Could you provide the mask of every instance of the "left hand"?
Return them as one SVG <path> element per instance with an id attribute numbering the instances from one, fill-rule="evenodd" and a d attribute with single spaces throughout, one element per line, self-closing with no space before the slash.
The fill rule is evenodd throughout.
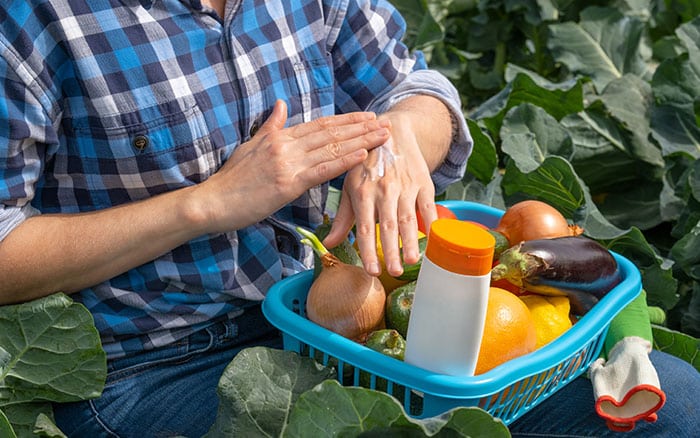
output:
<path id="1" fill-rule="evenodd" d="M 338 209 L 330 232 L 323 243 L 329 247 L 334 247 L 346 238 L 351 228 L 355 224 L 358 249 L 366 271 L 372 275 L 379 276 L 383 270 L 377 255 L 376 224 L 379 223 L 381 242 L 387 272 L 392 276 L 402 275 L 403 270 L 401 254 L 405 263 L 414 264 L 420 259 L 416 210 L 418 210 L 427 225 L 437 218 L 434 201 L 435 193 L 429 167 L 419 145 L 418 137 L 414 131 L 411 116 L 404 111 L 393 111 L 379 116 L 391 121 L 391 136 L 384 145 L 369 152 L 368 158 L 361 164 L 350 170 L 346 175 Z"/>

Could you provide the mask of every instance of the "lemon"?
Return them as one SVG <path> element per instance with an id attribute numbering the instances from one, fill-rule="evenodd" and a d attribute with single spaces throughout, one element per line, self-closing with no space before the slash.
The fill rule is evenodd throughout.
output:
<path id="1" fill-rule="evenodd" d="M 520 296 L 520 298 L 526 305 L 529 309 L 535 321 L 535 325 L 537 337 L 536 348 L 542 347 L 555 339 L 568 330 L 572 325 L 569 315 L 570 311 L 570 305 L 569 298 L 565 296 L 545 296 L 533 294 Z"/>

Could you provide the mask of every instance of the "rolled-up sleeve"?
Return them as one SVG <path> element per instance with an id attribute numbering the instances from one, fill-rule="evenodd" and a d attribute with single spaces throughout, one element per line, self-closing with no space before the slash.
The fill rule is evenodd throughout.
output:
<path id="1" fill-rule="evenodd" d="M 25 220 L 30 217 L 40 213 L 28 203 L 24 207 L 13 207 L 0 205 L 0 241 L 4 240 L 7 235 L 15 228 Z"/>
<path id="2" fill-rule="evenodd" d="M 409 74 L 404 81 L 375 103 L 371 109 L 379 113 L 386 112 L 399 101 L 407 97 L 415 95 L 429 95 L 439 99 L 446 105 L 451 114 L 453 122 L 452 141 L 447 156 L 440 166 L 433 172 L 432 177 L 437 194 L 442 193 L 448 185 L 461 179 L 466 171 L 467 160 L 471 153 L 473 146 L 473 141 L 461 109 L 461 104 L 458 92 L 451 82 L 439 72 L 432 70 L 418 70 Z"/>
<path id="3" fill-rule="evenodd" d="M 336 105 L 339 112 L 366 110 L 382 113 L 387 111 L 400 100 L 413 95 L 429 95 L 440 99 L 450 110 L 453 121 L 453 138 L 446 158 L 432 175 L 437 194 L 442 193 L 448 185 L 462 178 L 466 170 L 466 166 L 473 144 L 461 107 L 461 102 L 458 91 L 446 77 L 437 71 L 428 69 L 421 51 L 411 51 L 402 41 L 406 28 L 406 23 L 398 12 L 390 3 L 383 0 L 349 0 L 345 2 L 334 2 L 328 1 L 333 4 L 339 3 L 348 5 L 346 9 L 339 7 L 329 9 L 333 12 L 328 14 L 335 32 L 330 33 L 329 39 L 336 77 Z"/>
<path id="4" fill-rule="evenodd" d="M 35 194 L 35 187 L 43 171 L 49 143 L 55 145 L 56 135 L 53 123 L 46 110 L 46 102 L 42 102 L 38 85 L 34 77 L 0 40 L 0 241 L 4 239 L 10 232 L 26 219 L 40 213 L 30 204 Z"/>

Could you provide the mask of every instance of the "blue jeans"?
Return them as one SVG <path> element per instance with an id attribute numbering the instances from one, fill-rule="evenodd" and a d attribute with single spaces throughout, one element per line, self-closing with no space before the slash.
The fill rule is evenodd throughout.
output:
<path id="1" fill-rule="evenodd" d="M 110 362 L 107 382 L 102 396 L 95 400 L 54 405 L 57 425 L 70 437 L 98 438 L 102 437 L 145 438 L 180 436 L 195 438 L 205 434 L 216 419 L 218 402 L 216 387 L 225 367 L 241 349 L 258 344 L 281 349 L 281 339 L 277 331 L 266 322 L 259 309 L 255 310 L 236 320 L 218 323 L 169 347 Z M 591 382 L 584 377 L 578 378 L 510 425 L 513 437 L 594 437 L 615 436 L 668 437 L 679 438 L 696 436 L 700 430 L 700 411 L 697 407 L 700 394 L 700 374 L 689 364 L 667 354 L 655 351 L 650 354 L 667 397 L 666 405 L 658 412 L 659 418 L 656 423 L 639 422 L 632 432 L 622 434 L 609 431 L 603 420 L 595 413 Z"/>
<path id="2" fill-rule="evenodd" d="M 268 323 L 257 305 L 237 319 L 219 322 L 167 347 L 108 362 L 108 375 L 103 394 L 97 399 L 73 403 L 53 404 L 57 425 L 69 437 L 99 438 L 103 437 L 148 438 L 181 436 L 195 438 L 204 435 L 214 422 L 217 413 L 218 401 L 216 390 L 220 378 L 225 368 L 237 353 L 244 348 L 259 345 L 282 349 L 281 338 L 278 331 Z"/>
<path id="3" fill-rule="evenodd" d="M 688 363 L 668 354 L 653 350 L 650 357 L 659 377 L 661 389 L 665 392 L 667 398 L 664 406 L 657 412 L 658 420 L 653 423 L 638 421 L 632 431 L 623 433 L 609 431 L 604 420 L 595 413 L 592 383 L 585 377 L 580 377 L 567 385 L 510 425 L 509 429 L 513 437 L 611 437 L 626 438 L 630 437 L 659 438 L 663 437 L 676 438 L 696 437 L 700 435 L 700 410 L 698 406 L 700 399 L 700 373 Z"/>

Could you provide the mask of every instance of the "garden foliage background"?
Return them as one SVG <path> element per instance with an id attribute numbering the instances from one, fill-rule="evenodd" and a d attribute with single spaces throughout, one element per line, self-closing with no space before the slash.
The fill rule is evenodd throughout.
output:
<path id="1" fill-rule="evenodd" d="M 586 234 L 634 261 L 641 270 L 649 304 L 665 310 L 668 319 L 654 329 L 661 349 L 670 348 L 699 367 L 697 338 L 700 334 L 700 84 L 700 1 L 650 0 L 607 1 L 499 0 L 392 0 L 408 20 L 408 44 L 424 52 L 430 65 L 446 74 L 459 89 L 475 143 L 466 178 L 447 189 L 446 198 L 472 200 L 504 208 L 527 197 L 547 201 L 586 230 Z M 688 339 L 663 329 L 666 328 L 695 337 Z"/>

